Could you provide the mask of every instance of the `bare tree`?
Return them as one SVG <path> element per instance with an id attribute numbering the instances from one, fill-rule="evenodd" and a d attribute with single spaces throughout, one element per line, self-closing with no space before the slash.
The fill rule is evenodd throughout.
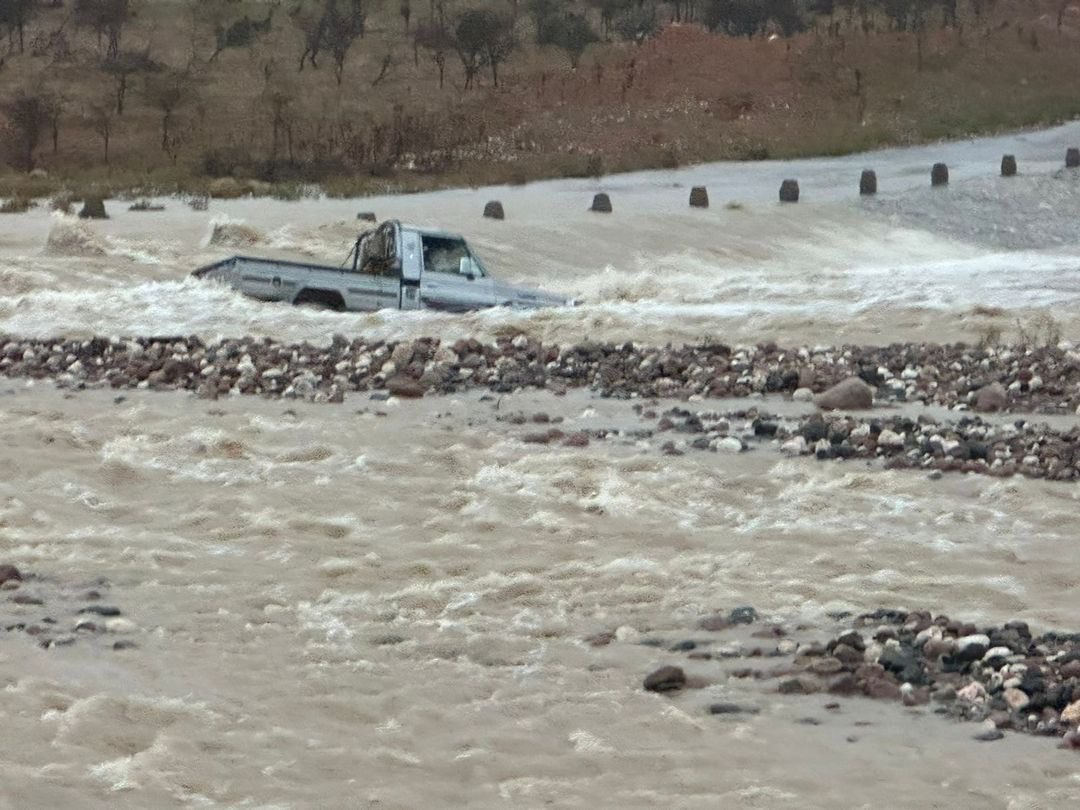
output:
<path id="1" fill-rule="evenodd" d="M 38 9 L 37 0 L 0 0 L 0 24 L 6 28 L 9 42 L 9 52 L 13 50 L 15 37 L 17 36 L 19 53 L 23 53 L 25 45 L 25 28 Z"/>
<path id="2" fill-rule="evenodd" d="M 89 27 L 96 33 L 100 44 L 103 38 L 106 42 L 106 59 L 116 59 L 119 55 L 123 30 L 131 16 L 129 0 L 76 0 L 74 10 L 76 24 Z"/>
<path id="3" fill-rule="evenodd" d="M 41 94 L 44 114 L 51 138 L 52 146 L 52 151 L 54 155 L 58 153 L 58 144 L 61 118 L 65 111 L 68 100 L 62 93 L 54 91 Z"/>
<path id="4" fill-rule="evenodd" d="M 155 72 L 161 69 L 161 65 L 152 60 L 147 52 L 139 52 L 125 51 L 118 53 L 115 57 L 105 60 L 102 65 L 102 70 L 113 78 L 115 90 L 116 115 L 123 116 L 125 101 L 131 78 L 134 74 Z"/>
<path id="5" fill-rule="evenodd" d="M 498 65 L 506 61 L 516 45 L 512 24 L 508 18 L 489 8 L 467 10 L 461 17 L 455 32 L 456 47 L 464 69 L 467 88 L 473 85 L 475 77 L 480 68 L 486 66 L 491 68 L 493 84 L 498 87 Z"/>
<path id="6" fill-rule="evenodd" d="M 361 0 L 351 0 L 348 11 L 342 11 L 339 7 L 339 0 L 327 0 L 326 15 L 327 19 L 325 37 L 326 45 L 330 52 L 335 66 L 335 76 L 338 86 L 342 83 L 344 68 L 349 52 L 354 42 L 363 36 L 366 22 L 366 17 Z"/>
<path id="7" fill-rule="evenodd" d="M 171 138 L 171 127 L 176 110 L 193 99 L 195 95 L 195 88 L 189 73 L 173 70 L 168 70 L 146 76 L 144 95 L 146 102 L 160 112 L 162 133 L 161 147 L 163 151 L 169 152 Z"/>
<path id="8" fill-rule="evenodd" d="M 109 155 L 110 143 L 113 127 L 113 117 L 115 113 L 111 100 L 107 99 L 101 103 L 90 106 L 88 117 L 91 125 L 95 132 L 102 140 L 104 164 L 108 165 L 110 159 Z"/>
<path id="9" fill-rule="evenodd" d="M 48 123 L 45 102 L 41 96 L 20 91 L 12 99 L 0 105 L 0 109 L 7 120 L 10 134 L 13 141 L 20 167 L 29 172 L 35 168 L 35 152 Z"/>
<path id="10" fill-rule="evenodd" d="M 447 55 L 455 49 L 455 43 L 453 38 L 443 25 L 433 22 L 417 24 L 414 35 L 414 54 L 423 49 L 429 53 L 438 71 L 440 89 L 444 87 L 444 78 Z"/>
<path id="11" fill-rule="evenodd" d="M 399 13 L 403 20 L 405 33 L 408 34 L 410 27 L 410 21 L 412 13 L 411 4 L 410 0 L 401 0 L 399 7 Z"/>
<path id="12" fill-rule="evenodd" d="M 275 7 L 271 6 L 265 18 L 259 21 L 253 20 L 246 15 L 234 22 L 229 27 L 217 26 L 215 31 L 216 47 L 208 61 L 213 61 L 224 50 L 230 48 L 246 48 L 251 46 L 262 36 L 271 30 Z"/>

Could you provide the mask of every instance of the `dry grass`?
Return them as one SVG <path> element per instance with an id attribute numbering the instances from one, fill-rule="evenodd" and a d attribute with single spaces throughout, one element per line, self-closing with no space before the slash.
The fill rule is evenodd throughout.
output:
<path id="1" fill-rule="evenodd" d="M 190 68 L 200 87 L 196 98 L 178 109 L 173 127 L 178 139 L 169 154 L 161 149 L 160 114 L 142 100 L 141 80 L 135 79 L 124 117 L 114 120 L 107 166 L 89 112 L 112 90 L 108 77 L 92 67 L 101 61 L 91 33 L 77 34 L 73 61 L 50 63 L 48 58 L 11 54 L 0 71 L 5 88 L 48 88 L 67 97 L 57 151 L 44 141 L 37 151 L 38 164 L 50 172 L 46 179 L 13 172 L 0 177 L 0 197 L 35 198 L 70 190 L 76 195 L 125 193 L 129 198 L 176 192 L 208 193 L 212 175 L 260 176 L 272 183 L 259 189 L 289 199 L 307 194 L 312 181 L 337 197 L 465 184 L 520 183 L 539 178 L 578 177 L 720 159 L 754 159 L 825 155 L 1051 123 L 1080 115 L 1074 77 L 1080 74 L 1080 42 L 1074 29 L 1059 34 L 1041 4 L 999 1 L 993 19 L 960 35 L 952 29 L 928 34 L 922 72 L 917 69 L 913 35 L 845 33 L 839 40 L 812 32 L 787 40 L 735 40 L 710 34 L 695 26 L 671 26 L 645 44 L 610 43 L 590 48 L 577 71 L 570 71 L 561 54 L 533 48 L 520 51 L 503 72 L 501 86 L 463 91 L 459 65 L 448 61 L 446 89 L 439 90 L 435 69 L 422 55 L 417 65 L 394 5 L 375 15 L 349 62 L 340 88 L 329 66 L 297 73 L 300 36 L 283 18 L 266 39 L 250 50 L 228 50 L 211 63 L 212 35 L 184 4 L 146 4 L 125 37 L 125 48 L 149 48 L 155 59 Z M 294 161 L 268 161 L 272 151 L 270 90 L 288 97 Z M 42 30 L 59 25 L 65 9 L 47 10 L 35 25 Z M 370 86 L 386 54 L 395 59 L 386 81 Z M 398 137 L 405 147 L 396 157 L 386 143 Z M 1030 31 L 1038 31 L 1039 49 L 1032 49 Z M 261 5 L 251 16 L 266 16 Z"/>

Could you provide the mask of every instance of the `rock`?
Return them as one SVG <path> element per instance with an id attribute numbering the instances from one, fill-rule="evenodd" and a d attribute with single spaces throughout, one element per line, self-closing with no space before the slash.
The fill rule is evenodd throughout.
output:
<path id="1" fill-rule="evenodd" d="M 982 731 L 974 735 L 973 739 L 984 742 L 991 741 L 996 741 L 1004 738 L 1004 734 L 1000 729 L 994 728 Z"/>
<path id="2" fill-rule="evenodd" d="M 743 443 L 737 438 L 728 436 L 718 439 L 711 443 L 712 448 L 719 452 L 733 454 L 737 454 L 743 451 Z"/>
<path id="3" fill-rule="evenodd" d="M 370 211 L 362 211 L 357 214 L 357 220 L 372 223 L 377 223 L 377 218 L 375 213 Z"/>
<path id="4" fill-rule="evenodd" d="M 981 412 L 995 412 L 1005 410 L 1008 405 L 1008 398 L 1007 391 L 1001 383 L 995 382 L 976 390 L 974 398 L 974 410 Z"/>
<path id="5" fill-rule="evenodd" d="M 781 444 L 780 451 L 786 455 L 793 456 L 799 456 L 808 453 L 808 445 L 807 441 L 803 436 L 799 435 Z"/>
<path id="6" fill-rule="evenodd" d="M 821 658 L 814 661 L 810 668 L 813 673 L 820 675 L 834 675 L 840 672 L 844 669 L 844 664 L 839 659 L 830 656 Z"/>
<path id="7" fill-rule="evenodd" d="M 971 682 L 962 688 L 956 691 L 956 699 L 974 703 L 984 701 L 987 696 L 986 688 L 981 684 L 977 682 Z"/>
<path id="8" fill-rule="evenodd" d="M 42 168 L 38 167 L 31 170 L 28 174 L 29 177 L 33 179 L 47 179 L 49 175 L 48 171 Z"/>
<path id="9" fill-rule="evenodd" d="M 728 616 L 728 621 L 732 624 L 751 624 L 759 618 L 756 611 L 753 607 L 747 606 L 741 606 L 733 609 Z"/>
<path id="10" fill-rule="evenodd" d="M 935 163 L 932 168 L 931 177 L 931 183 L 932 187 L 939 187 L 947 185 L 949 181 L 949 173 L 947 165 L 943 163 Z"/>
<path id="11" fill-rule="evenodd" d="M 655 692 L 666 692 L 678 690 L 684 687 L 686 683 L 686 677 L 684 672 L 680 667 L 672 666 L 664 666 L 649 674 L 644 681 L 644 690 Z"/>
<path id="12" fill-rule="evenodd" d="M 500 201 L 493 200 L 488 202 L 485 206 L 483 212 L 483 217 L 498 220 L 503 220 L 505 217 L 503 205 Z"/>
<path id="13" fill-rule="evenodd" d="M 701 619 L 698 624 L 699 628 L 707 631 L 714 632 L 725 630 L 731 627 L 732 623 L 727 617 L 720 614 L 716 614 Z"/>
<path id="14" fill-rule="evenodd" d="M 690 207 L 699 208 L 709 208 L 709 199 L 707 189 L 702 186 L 696 186 L 691 189 L 689 200 Z"/>
<path id="15" fill-rule="evenodd" d="M 779 694 L 812 694 L 820 691 L 820 684 L 815 680 L 808 676 L 799 676 L 781 682 L 778 687 Z"/>
<path id="16" fill-rule="evenodd" d="M 806 387 L 801 387 L 794 390 L 792 394 L 792 400 L 799 402 L 812 402 L 814 396 L 812 390 Z"/>
<path id="17" fill-rule="evenodd" d="M 863 653 L 845 644 L 838 644 L 833 651 L 833 657 L 848 666 L 857 666 L 863 662 L 864 658 Z"/>
<path id="18" fill-rule="evenodd" d="M 588 434 L 584 432 L 577 432 L 567 436 L 563 442 L 563 447 L 582 448 L 586 447 L 590 444 L 590 439 Z"/>
<path id="19" fill-rule="evenodd" d="M 1063 737 L 1061 742 L 1058 747 L 1067 750 L 1080 750 L 1080 732 L 1074 730 L 1066 733 Z"/>
<path id="20" fill-rule="evenodd" d="M 1030 702 L 1029 696 L 1024 692 L 1017 688 L 1007 688 L 1003 694 L 1004 700 L 1012 711 L 1018 711 L 1026 707 Z"/>
<path id="21" fill-rule="evenodd" d="M 873 390 L 864 381 L 857 377 L 849 377 L 830 388 L 816 398 L 816 405 L 823 410 L 851 410 L 870 409 L 873 404 Z"/>
<path id="22" fill-rule="evenodd" d="M 1072 660 L 1063 665 L 1060 670 L 1061 677 L 1067 679 L 1080 678 L 1080 660 Z"/>
<path id="23" fill-rule="evenodd" d="M 89 196 L 84 199 L 83 206 L 78 215 L 81 219 L 108 219 L 103 199 L 100 197 Z"/>
<path id="24" fill-rule="evenodd" d="M 863 688 L 865 694 L 869 697 L 874 699 L 895 700 L 900 700 L 902 696 L 900 688 L 898 685 L 882 678 L 867 680 Z"/>
<path id="25" fill-rule="evenodd" d="M 124 618 L 110 618 L 105 623 L 105 628 L 107 632 L 117 634 L 127 634 L 136 632 L 138 628 L 136 624 L 128 619 Z"/>
<path id="26" fill-rule="evenodd" d="M 861 196 L 871 196 L 877 194 L 877 177 L 875 172 L 871 170 L 863 170 L 861 175 L 859 188 Z"/>
<path id="27" fill-rule="evenodd" d="M 782 203 L 798 203 L 800 195 L 800 189 L 797 180 L 791 179 L 787 179 L 782 182 L 779 193 L 779 201 Z"/>
<path id="28" fill-rule="evenodd" d="M 8 564 L 0 564 L 0 585 L 1 585 L 10 581 L 21 581 L 23 578 L 21 573 L 14 565 Z"/>
<path id="29" fill-rule="evenodd" d="M 709 706 L 709 713 L 715 715 L 750 714 L 758 714 L 761 710 L 757 707 L 747 706 L 731 703 L 714 703 Z"/>
<path id="30" fill-rule="evenodd" d="M 827 690 L 830 694 L 848 696 L 855 694 L 858 689 L 858 681 L 855 675 L 848 673 L 842 673 L 828 682 Z"/>
<path id="31" fill-rule="evenodd" d="M 15 604 L 33 606 L 44 605 L 44 600 L 38 596 L 30 593 L 20 592 L 11 597 L 11 602 Z"/>
<path id="32" fill-rule="evenodd" d="M 131 649 L 137 649 L 137 645 L 134 641 L 128 640 L 118 640 L 113 645 L 113 650 L 120 651 Z"/>
<path id="33" fill-rule="evenodd" d="M 424 396 L 425 390 L 423 386 L 419 381 L 407 376 L 398 374 L 388 380 L 386 384 L 386 388 L 391 395 L 402 398 L 420 398 Z"/>
<path id="34" fill-rule="evenodd" d="M 989 649 L 990 641 L 988 636 L 980 634 L 968 635 L 957 640 L 956 646 L 953 656 L 958 662 L 968 662 L 981 660 Z"/>
<path id="35" fill-rule="evenodd" d="M 601 213 L 612 213 L 612 204 L 609 195 L 605 193 L 597 193 L 594 197 L 589 211 Z"/>
<path id="36" fill-rule="evenodd" d="M 1012 177 L 1016 175 L 1018 169 L 1015 155 L 1008 154 L 1003 156 L 1001 163 L 1001 175 L 1004 177 Z"/>
<path id="37" fill-rule="evenodd" d="M 98 605 L 93 605 L 82 608 L 78 612 L 81 614 L 93 614 L 104 617 L 113 617 L 121 615 L 120 609 L 114 606 Z"/>
<path id="38" fill-rule="evenodd" d="M 1067 148 L 1065 163 L 1066 168 L 1080 168 L 1080 148 L 1074 147 Z"/>
<path id="39" fill-rule="evenodd" d="M 1063 723 L 1074 726 L 1080 725 L 1080 700 L 1071 703 L 1061 712 L 1060 721 Z"/>

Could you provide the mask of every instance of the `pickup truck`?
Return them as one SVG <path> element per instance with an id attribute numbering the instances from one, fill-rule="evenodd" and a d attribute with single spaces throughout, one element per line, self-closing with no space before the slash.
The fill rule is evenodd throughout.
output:
<path id="1" fill-rule="evenodd" d="M 340 267 L 244 256 L 235 256 L 195 270 L 192 276 L 218 281 L 256 299 L 317 306 L 340 311 L 374 311 L 387 308 L 439 310 L 461 312 L 497 306 L 532 308 L 575 305 L 574 300 L 537 290 L 501 283 L 493 278 L 460 234 L 409 226 L 392 219 L 359 236 L 344 265 Z"/>

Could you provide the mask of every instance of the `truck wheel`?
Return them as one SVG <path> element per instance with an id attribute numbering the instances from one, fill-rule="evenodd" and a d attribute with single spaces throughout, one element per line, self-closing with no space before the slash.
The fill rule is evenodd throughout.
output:
<path id="1" fill-rule="evenodd" d="M 305 288 L 299 292 L 292 303 L 297 306 L 306 306 L 318 309 L 326 309 L 342 313 L 346 309 L 344 299 L 340 293 L 332 290 L 312 289 Z"/>

